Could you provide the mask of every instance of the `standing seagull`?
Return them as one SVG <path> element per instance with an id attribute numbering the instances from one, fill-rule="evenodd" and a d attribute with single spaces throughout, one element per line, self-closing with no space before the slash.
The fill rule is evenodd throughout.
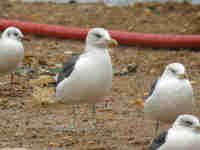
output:
<path id="1" fill-rule="evenodd" d="M 3 75 L 10 73 L 11 73 L 11 83 L 13 83 L 13 71 L 17 70 L 16 69 L 23 60 L 24 56 L 24 50 L 23 45 L 21 42 L 21 41 L 24 37 L 22 33 L 18 28 L 14 27 L 8 27 L 2 34 L 0 41 L 0 74 Z"/>
<path id="2" fill-rule="evenodd" d="M 188 79 L 185 69 L 183 65 L 179 63 L 172 63 L 167 66 L 164 72 L 160 78 L 155 82 L 154 83 L 149 93 L 150 94 L 146 101 L 142 103 L 144 103 L 144 111 L 147 116 L 152 119 L 157 121 L 156 122 L 155 135 L 157 135 L 157 133 L 159 126 L 159 121 L 169 122 L 173 122 L 179 115 L 187 113 L 192 114 L 194 110 L 195 106 L 195 100 L 194 96 L 193 89 Z"/>
<path id="3" fill-rule="evenodd" d="M 198 118 L 194 117 L 196 116 L 188 115 L 180 115 L 176 120 L 172 127 L 167 131 L 166 131 L 161 134 L 155 139 L 149 148 L 149 150 L 199 150 L 200 146 L 200 124 Z"/>
<path id="4" fill-rule="evenodd" d="M 96 118 L 95 120 L 96 109 L 95 104 L 102 100 L 103 96 L 107 95 L 111 89 L 112 85 L 112 68 L 111 59 L 108 50 L 109 45 L 117 45 L 117 41 L 111 38 L 109 34 L 105 29 L 101 28 L 94 28 L 89 31 L 87 36 L 85 50 L 83 54 L 79 56 L 74 56 L 66 63 L 64 65 L 61 71 L 57 76 L 57 80 L 56 95 L 57 100 L 65 103 L 74 105 L 79 104 L 93 104 L 93 124 L 96 129 Z M 75 128 L 75 118 L 76 120 L 75 106 L 73 106 L 73 128 Z"/>

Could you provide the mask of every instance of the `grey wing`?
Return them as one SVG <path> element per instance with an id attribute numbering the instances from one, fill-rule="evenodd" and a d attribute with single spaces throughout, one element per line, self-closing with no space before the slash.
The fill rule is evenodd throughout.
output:
<path id="1" fill-rule="evenodd" d="M 152 95 L 159 80 L 159 78 L 154 80 L 151 88 L 150 89 L 148 96 L 149 97 Z"/>
<path id="2" fill-rule="evenodd" d="M 63 63 L 63 68 L 61 70 L 58 74 L 56 84 L 56 86 L 63 80 L 71 75 L 72 72 L 76 63 L 79 58 L 80 55 L 74 55 L 76 56 L 72 56 L 72 57 L 69 61 L 64 64 Z"/>
<path id="3" fill-rule="evenodd" d="M 166 138 L 168 133 L 168 131 L 164 131 L 164 132 L 160 134 L 157 138 L 153 140 L 153 142 L 150 146 L 148 150 L 157 150 L 166 142 Z"/>

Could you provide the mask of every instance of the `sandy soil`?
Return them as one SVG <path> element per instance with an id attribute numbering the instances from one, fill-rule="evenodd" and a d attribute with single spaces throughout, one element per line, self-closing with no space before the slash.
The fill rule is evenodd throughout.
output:
<path id="1" fill-rule="evenodd" d="M 38 150 L 45 150 L 49 149 L 54 150 L 62 149 L 85 150 L 142 150 L 147 148 L 153 134 L 153 126 L 154 122 L 145 118 L 141 109 L 134 105 L 134 101 L 145 96 L 152 84 L 152 80 L 161 74 L 167 64 L 174 62 L 180 62 L 184 64 L 194 84 L 196 98 L 199 103 L 200 63 L 200 54 L 198 50 L 186 49 L 155 49 L 149 48 L 120 46 L 111 50 L 113 68 L 118 71 L 122 71 L 130 64 L 136 64 L 136 71 L 124 76 L 115 76 L 113 80 L 113 87 L 109 96 L 104 99 L 110 105 L 110 109 L 104 109 L 103 102 L 97 108 L 97 126 L 98 132 L 76 132 L 60 131 L 60 127 L 66 126 L 72 117 L 72 107 L 61 104 L 52 104 L 40 103 L 44 99 L 53 99 L 53 93 L 47 88 L 42 85 L 31 84 L 30 79 L 36 79 L 41 76 L 35 73 L 24 76 L 16 76 L 17 80 L 14 91 L 12 93 L 10 85 L 0 85 L 0 148 L 7 147 L 23 147 Z M 89 28 L 94 27 L 104 27 L 108 29 L 112 29 L 124 31 L 130 31 L 154 33 L 189 34 L 199 34 L 200 30 L 199 24 L 200 18 L 200 6 L 193 6 L 186 4 L 178 4 L 170 3 L 166 5 L 160 5 L 156 3 L 151 3 L 125 8 L 113 7 L 109 8 L 102 5 L 88 5 L 84 4 L 80 5 L 28 4 L 14 2 L 0 1 L 0 17 L 3 18 L 23 20 L 41 23 L 57 24 L 67 26 L 85 27 Z M 30 35 L 31 41 L 24 42 L 26 57 L 22 66 L 24 66 L 36 69 L 44 65 L 50 68 L 67 60 L 71 56 L 63 52 L 82 52 L 84 47 L 84 42 L 66 39 L 59 39 Z M 80 105 L 78 124 L 81 127 L 90 127 L 90 122 L 91 110 L 89 105 Z M 171 126 L 163 123 L 160 128 L 160 132 Z M 8 77 L 6 76 L 0 79 L 2 81 L 8 81 Z M 200 115 L 199 110 L 195 114 Z"/>

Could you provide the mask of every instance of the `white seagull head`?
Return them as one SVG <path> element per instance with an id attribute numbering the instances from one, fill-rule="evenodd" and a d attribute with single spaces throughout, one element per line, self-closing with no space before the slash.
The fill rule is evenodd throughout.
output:
<path id="1" fill-rule="evenodd" d="M 2 34 L 2 38 L 9 38 L 14 40 L 21 41 L 24 37 L 24 36 L 20 30 L 18 28 L 14 27 L 8 27 L 7 30 L 6 28 Z"/>
<path id="2" fill-rule="evenodd" d="M 163 76 L 174 77 L 178 79 L 187 79 L 188 77 L 187 73 L 186 73 L 184 65 L 183 65 L 179 63 L 174 63 L 167 65 L 167 66 L 163 74 Z"/>
<path id="3" fill-rule="evenodd" d="M 185 129 L 197 132 L 200 132 L 200 126 L 199 119 L 196 117 L 192 115 L 184 114 L 186 115 L 181 115 L 178 117 L 173 125 L 173 128 L 180 129 Z"/>
<path id="4" fill-rule="evenodd" d="M 86 47 L 91 47 L 99 48 L 104 49 L 112 45 L 114 46 L 118 46 L 116 45 L 118 44 L 116 40 L 112 39 L 110 35 L 107 30 L 106 30 L 103 28 L 94 28 L 92 29 L 88 32 L 88 33 L 86 41 Z M 89 50 L 87 48 L 85 49 Z"/>

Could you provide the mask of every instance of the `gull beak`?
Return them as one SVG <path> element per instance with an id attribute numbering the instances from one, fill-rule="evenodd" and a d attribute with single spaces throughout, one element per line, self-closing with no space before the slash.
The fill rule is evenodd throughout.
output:
<path id="1" fill-rule="evenodd" d="M 138 105 L 138 106 L 143 108 L 144 106 L 144 101 L 141 99 L 139 99 L 135 101 L 135 104 Z"/>
<path id="2" fill-rule="evenodd" d="M 196 131 L 200 133 L 200 125 L 196 125 L 198 126 L 195 126 Z"/>
<path id="3" fill-rule="evenodd" d="M 118 42 L 114 39 L 112 39 L 108 41 L 109 48 L 110 47 L 117 47 L 118 46 Z"/>
<path id="4" fill-rule="evenodd" d="M 185 74 L 180 74 L 179 77 L 181 79 L 188 79 L 188 75 L 184 73 Z"/>

